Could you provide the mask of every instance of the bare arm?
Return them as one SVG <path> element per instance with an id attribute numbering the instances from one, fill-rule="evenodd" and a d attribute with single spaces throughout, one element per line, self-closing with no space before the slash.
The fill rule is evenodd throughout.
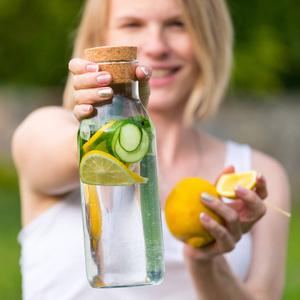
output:
<path id="1" fill-rule="evenodd" d="M 78 165 L 76 137 L 79 124 L 72 112 L 61 107 L 46 107 L 37 110 L 30 114 L 19 126 L 14 133 L 12 143 L 12 148 L 13 158 L 18 171 L 21 197 L 21 208 L 22 222 L 23 226 L 27 224 L 61 199 L 66 194 L 70 192 L 79 186 Z"/>
<path id="2" fill-rule="evenodd" d="M 281 299 L 284 286 L 284 281 L 286 257 L 287 242 L 289 222 L 289 218 L 279 213 L 271 208 L 267 208 L 267 213 L 256 225 L 253 229 L 253 262 L 250 269 L 247 284 L 251 290 L 255 291 L 257 295 L 262 297 L 258 299 Z M 258 169 L 264 167 L 263 171 L 268 181 L 268 197 L 266 200 L 276 206 L 286 211 L 290 211 L 290 193 L 288 179 L 286 174 L 280 164 L 274 160 L 261 153 L 255 153 L 253 162 L 254 168 Z"/>
<path id="3" fill-rule="evenodd" d="M 272 300 L 281 299 L 284 283 L 284 276 L 288 221 L 287 217 L 279 214 L 275 211 L 268 209 L 266 215 L 254 225 L 252 229 L 253 239 L 253 255 L 249 272 L 245 282 L 235 277 L 221 252 L 230 251 L 234 240 L 239 240 L 233 236 L 238 236 L 236 229 L 230 229 L 233 225 L 236 221 L 234 215 L 231 211 L 224 212 L 229 224 L 225 229 L 210 221 L 205 225 L 216 238 L 218 242 L 211 246 L 210 248 L 195 250 L 190 247 L 186 246 L 185 251 L 187 263 L 200 299 L 207 299 L 211 300 L 215 299 L 230 300 L 235 299 L 252 300 L 257 299 Z M 267 201 L 285 210 L 289 210 L 289 190 L 288 181 L 285 172 L 279 164 L 270 158 L 260 153 L 255 152 L 253 161 L 255 169 L 263 172 L 268 182 L 268 194 Z M 243 200 L 251 201 L 255 202 L 255 193 L 250 191 L 249 195 L 245 195 Z M 246 219 L 240 222 L 240 226 L 247 224 Z M 262 186 L 259 193 L 265 193 Z M 212 209 L 214 204 L 209 204 Z"/>
<path id="4" fill-rule="evenodd" d="M 12 150 L 14 160 L 18 170 L 21 181 L 25 182 L 28 187 L 37 193 L 47 195 L 60 195 L 68 192 L 79 184 L 78 169 L 77 143 L 76 140 L 79 123 L 70 111 L 60 107 L 47 107 L 36 110 L 25 119 L 19 126 L 13 135 Z"/>

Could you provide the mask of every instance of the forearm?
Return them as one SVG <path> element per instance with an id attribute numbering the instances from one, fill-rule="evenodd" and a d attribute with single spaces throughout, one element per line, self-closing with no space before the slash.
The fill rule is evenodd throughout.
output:
<path id="1" fill-rule="evenodd" d="M 195 260 L 191 258 L 186 258 L 187 264 L 196 290 L 200 300 L 221 300 L 233 300 L 237 299 L 242 300 L 253 300 L 258 299 L 246 286 L 243 282 L 238 279 L 232 272 L 225 259 L 223 256 L 219 256 L 212 259 L 206 260 Z"/>

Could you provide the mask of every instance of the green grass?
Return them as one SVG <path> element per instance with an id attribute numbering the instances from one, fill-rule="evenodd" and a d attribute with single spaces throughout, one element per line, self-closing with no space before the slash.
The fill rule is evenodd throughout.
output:
<path id="1" fill-rule="evenodd" d="M 20 210 L 19 195 L 17 183 L 17 177 L 14 169 L 11 163 L 8 164 L 1 161 L 0 178 L 0 255 L 1 259 L 0 268 L 0 299 L 14 300 L 21 299 L 21 278 L 19 265 L 20 247 L 17 241 L 17 235 L 21 227 L 20 220 Z"/>
<path id="2" fill-rule="evenodd" d="M 287 261 L 286 272 L 286 285 L 284 295 L 282 300 L 293 300 L 300 299 L 300 238 L 299 240 L 300 234 L 300 200 L 293 202 L 292 210 L 292 214 L 290 226 L 289 242 L 288 249 Z"/>
<path id="3" fill-rule="evenodd" d="M 20 251 L 20 247 L 17 242 L 17 235 L 21 227 L 20 220 L 20 212 L 19 195 L 17 183 L 17 176 L 10 162 L 5 164 L 1 160 L 0 179 L 0 255 L 1 259 L 0 264 L 0 299 L 13 300 L 17 300 L 21 299 L 21 280 L 19 264 Z M 300 299 L 300 214 L 300 200 L 293 202 L 291 223 L 289 239 L 288 255 L 287 260 L 286 285 L 284 295 L 282 300 L 293 300 Z"/>

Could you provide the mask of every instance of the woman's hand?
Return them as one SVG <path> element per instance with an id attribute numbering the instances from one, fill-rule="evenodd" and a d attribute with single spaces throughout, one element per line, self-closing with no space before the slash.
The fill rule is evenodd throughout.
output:
<path id="1" fill-rule="evenodd" d="M 82 118 L 89 116 L 93 110 L 93 104 L 110 99 L 113 95 L 113 91 L 108 85 L 112 82 L 112 78 L 109 73 L 101 71 L 98 65 L 94 63 L 78 58 L 74 58 L 69 63 L 69 70 L 74 74 L 73 81 L 73 86 L 75 90 L 73 98 L 76 105 L 74 108 L 73 112 L 75 116 L 80 122 Z M 152 72 L 151 67 L 145 65 L 137 66 L 136 75 L 139 81 L 139 94 L 144 106 L 147 107 L 150 91 L 149 79 L 150 79 Z"/>
<path id="2" fill-rule="evenodd" d="M 253 226 L 266 212 L 266 208 L 262 200 L 267 197 L 266 181 L 262 175 L 257 176 L 256 190 L 248 190 L 242 187 L 236 187 L 236 196 L 239 198 L 230 203 L 224 203 L 209 195 L 203 194 L 201 199 L 206 206 L 222 217 L 225 223 L 224 226 L 221 225 L 207 215 L 206 214 L 202 214 L 200 219 L 203 226 L 215 237 L 215 241 L 211 244 L 196 249 L 186 244 L 184 250 L 186 256 L 190 258 L 205 260 L 231 251 L 235 248 L 235 245 L 240 239 L 243 234 L 251 230 Z M 229 167 L 222 172 L 222 174 L 234 172 L 234 167 Z"/>

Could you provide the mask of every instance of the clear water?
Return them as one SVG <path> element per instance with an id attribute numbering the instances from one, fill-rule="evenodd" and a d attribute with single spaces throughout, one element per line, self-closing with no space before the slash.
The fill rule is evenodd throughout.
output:
<path id="1" fill-rule="evenodd" d="M 163 244 L 161 225 L 161 216 L 157 178 L 157 163 L 155 155 L 148 154 L 143 158 L 134 171 L 140 175 L 148 178 L 147 184 L 134 184 L 130 186 L 86 186 L 81 182 L 82 204 L 86 260 L 86 267 L 87 277 L 92 287 L 110 288 L 128 286 L 150 285 L 160 283 L 164 275 L 164 267 Z M 94 225 L 91 219 L 88 195 L 85 193 L 85 189 L 91 187 L 97 194 L 96 200 L 99 201 L 100 209 L 99 209 L 101 228 L 97 237 L 91 233 Z"/>

